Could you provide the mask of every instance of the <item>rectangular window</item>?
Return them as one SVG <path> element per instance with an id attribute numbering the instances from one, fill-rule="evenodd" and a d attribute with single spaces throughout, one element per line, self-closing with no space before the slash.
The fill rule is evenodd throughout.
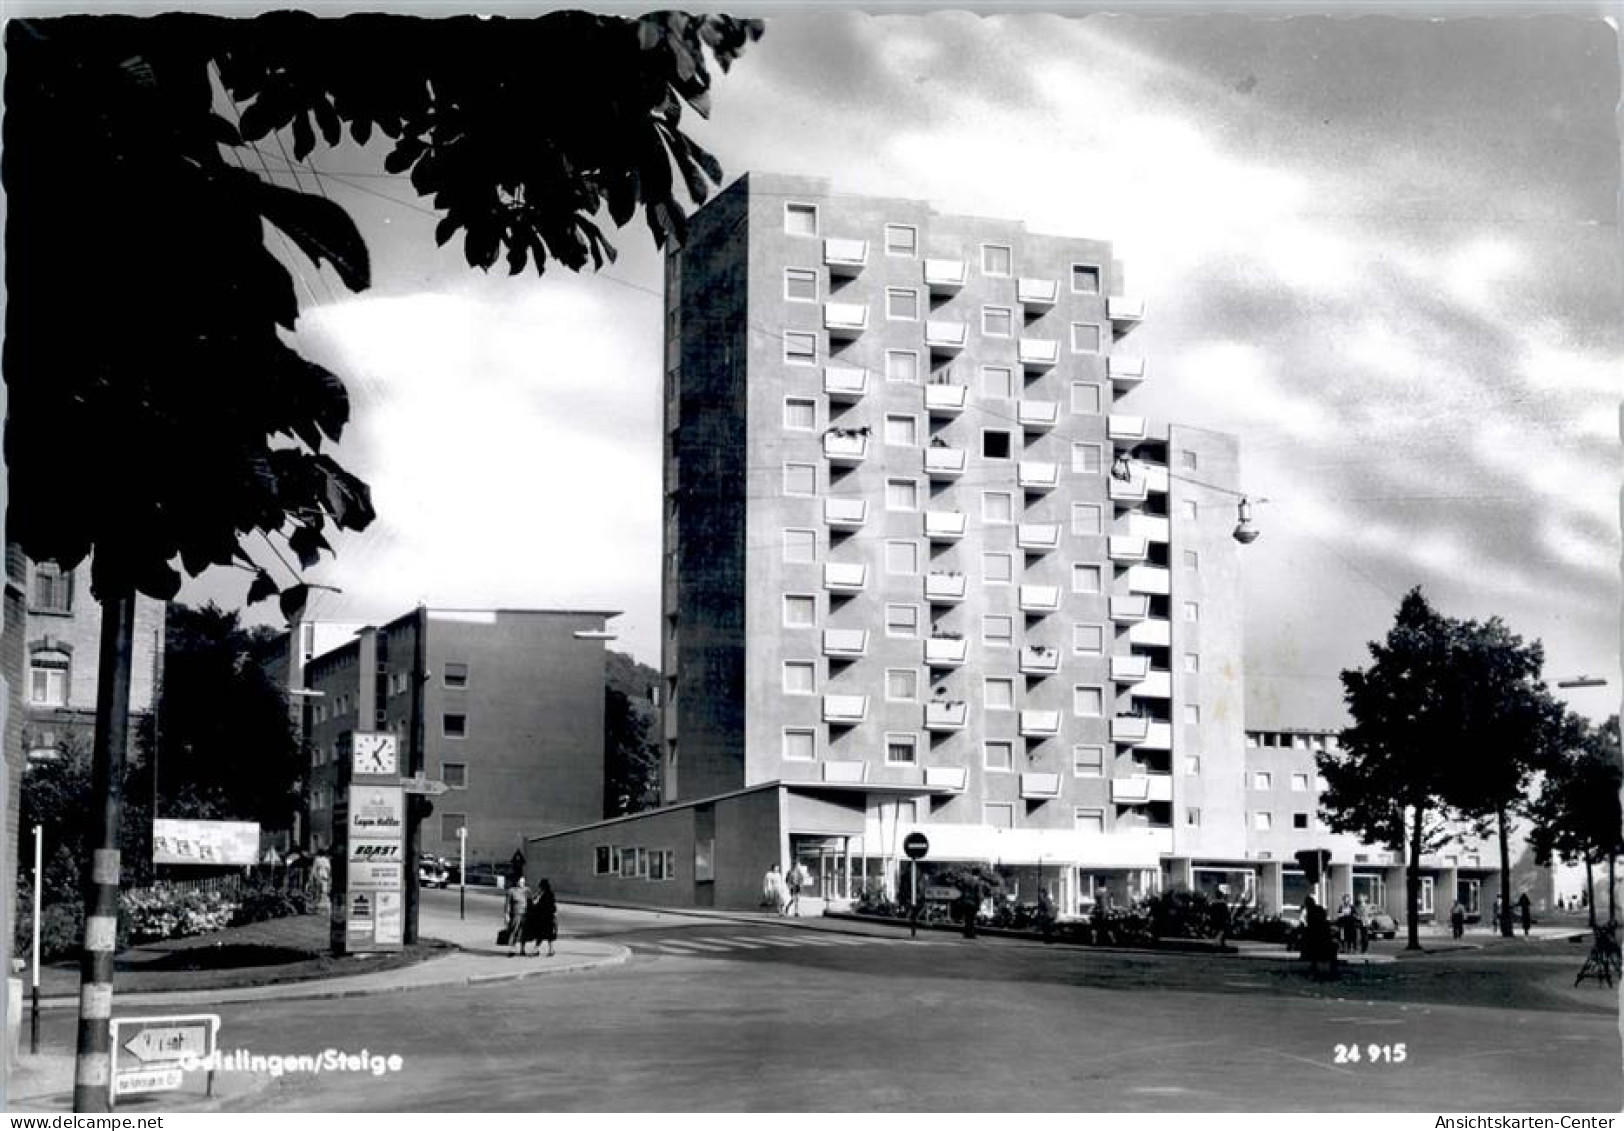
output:
<path id="1" fill-rule="evenodd" d="M 787 234 L 805 236 L 816 236 L 818 232 L 818 211 L 815 205 L 794 202 L 785 204 L 785 230 Z"/>
<path id="2" fill-rule="evenodd" d="M 886 764 L 914 764 L 917 760 L 917 736 L 910 734 L 886 734 Z"/>
<path id="3" fill-rule="evenodd" d="M 446 812 L 442 814 L 441 833 L 441 840 L 454 841 L 458 839 L 458 830 L 466 825 L 467 821 L 466 814 Z"/>
<path id="4" fill-rule="evenodd" d="M 891 701 L 911 702 L 917 700 L 918 690 L 918 672 L 914 669 L 888 669 L 886 675 L 886 698 Z"/>
<path id="5" fill-rule="evenodd" d="M 886 304 L 887 318 L 891 320 L 901 320 L 916 321 L 919 317 L 919 291 L 909 288 L 897 288 L 893 287 L 886 290 Z"/>
<path id="6" fill-rule="evenodd" d="M 815 365 L 817 361 L 817 334 L 792 331 L 787 331 L 783 333 L 785 363 L 795 365 Z"/>
<path id="7" fill-rule="evenodd" d="M 650 881 L 664 881 L 668 876 L 666 869 L 666 861 L 669 853 L 662 850 L 652 850 L 649 855 L 649 862 L 648 877 Z"/>
<path id="8" fill-rule="evenodd" d="M 1014 679 L 999 677 L 987 677 L 984 682 L 984 706 L 989 710 L 1014 710 Z"/>
<path id="9" fill-rule="evenodd" d="M 1071 507 L 1071 528 L 1074 535 L 1094 536 L 1101 534 L 1102 516 L 1102 509 L 1099 505 L 1084 503 L 1073 503 Z"/>
<path id="10" fill-rule="evenodd" d="M 911 226 L 890 224 L 885 226 L 885 247 L 888 255 L 913 257 L 918 254 L 917 229 Z"/>
<path id="11" fill-rule="evenodd" d="M 1201 827 L 1201 810 L 1198 808 L 1186 808 L 1185 813 L 1185 825 L 1189 827 Z"/>
<path id="12" fill-rule="evenodd" d="M 1071 269 L 1071 288 L 1073 293 L 1084 294 L 1100 294 L 1100 275 L 1098 266 L 1074 264 Z"/>
<path id="13" fill-rule="evenodd" d="M 904 446 L 918 446 L 918 427 L 917 418 L 910 415 L 888 414 L 885 419 L 884 428 L 885 443 L 889 445 Z"/>
<path id="14" fill-rule="evenodd" d="M 1305 812 L 1297 812 L 1292 814 L 1293 824 L 1293 828 L 1297 830 L 1306 830 L 1310 828 L 1309 819 L 1309 814 Z"/>
<path id="15" fill-rule="evenodd" d="M 815 464 L 786 463 L 783 467 L 783 490 L 786 495 L 797 496 L 815 496 L 817 488 Z"/>
<path id="16" fill-rule="evenodd" d="M 809 627 L 814 625 L 816 617 L 816 600 L 814 595 L 794 594 L 785 594 L 784 599 L 784 624 L 788 627 Z"/>
<path id="17" fill-rule="evenodd" d="M 1102 585 L 1102 571 L 1100 566 L 1091 564 L 1074 563 L 1072 569 L 1072 588 L 1075 593 L 1100 593 Z"/>
<path id="18" fill-rule="evenodd" d="M 798 529 L 786 529 L 783 536 L 783 561 L 790 563 L 809 563 L 816 561 L 816 535 L 814 531 Z"/>
<path id="19" fill-rule="evenodd" d="M 815 759 L 815 732 L 808 728 L 785 728 L 783 732 L 782 752 L 785 760 L 808 761 Z"/>
<path id="20" fill-rule="evenodd" d="M 1094 808 L 1075 808 L 1074 813 L 1074 822 L 1076 830 L 1082 833 L 1090 835 L 1103 835 L 1105 830 L 1103 809 Z"/>
<path id="21" fill-rule="evenodd" d="M 810 431 L 816 429 L 816 403 L 812 398 L 786 397 L 784 401 L 784 409 L 783 424 L 786 429 Z"/>
<path id="22" fill-rule="evenodd" d="M 1006 366 L 981 366 L 982 395 L 990 398 L 1011 399 L 1017 396 L 1013 369 Z"/>
<path id="23" fill-rule="evenodd" d="M 1094 324 L 1072 323 L 1070 327 L 1071 349 L 1073 353 L 1098 353 L 1100 346 L 1100 327 Z"/>
<path id="24" fill-rule="evenodd" d="M 983 644 L 994 647 L 1008 647 L 1012 641 L 1013 627 L 1013 618 L 1006 615 L 984 615 L 983 620 Z"/>
<path id="25" fill-rule="evenodd" d="M 984 824 L 996 829 L 1012 829 L 1014 825 L 1014 806 L 1009 803 L 985 803 L 983 806 Z"/>
<path id="26" fill-rule="evenodd" d="M 1192 550 L 1184 550 L 1182 556 L 1183 564 L 1186 569 L 1193 570 L 1199 570 L 1199 556 L 1197 552 Z"/>
<path id="27" fill-rule="evenodd" d="M 886 545 L 886 570 L 888 574 L 905 575 L 916 575 L 919 569 L 919 545 L 914 541 L 889 541 Z"/>
<path id="28" fill-rule="evenodd" d="M 443 736 L 447 738 L 461 738 L 467 736 L 467 715 L 460 713 L 445 713 L 443 717 Z"/>
<path id="29" fill-rule="evenodd" d="M 622 846 L 619 851 L 620 869 L 620 877 L 625 878 L 636 878 L 639 872 L 638 865 L 641 848 Z"/>
<path id="30" fill-rule="evenodd" d="M 469 665 L 465 662 L 445 662 L 443 666 L 442 674 L 444 686 L 448 688 L 464 688 L 468 685 L 469 673 Z M 401 681 L 403 691 L 406 681 L 403 674 Z"/>
<path id="31" fill-rule="evenodd" d="M 1195 674 L 1199 672 L 1199 657 L 1198 653 L 1188 652 L 1183 654 L 1183 670 L 1187 673 Z"/>
<path id="32" fill-rule="evenodd" d="M 594 850 L 594 875 L 605 875 L 610 873 L 611 853 L 609 846 L 596 846 Z"/>
<path id="33" fill-rule="evenodd" d="M 920 375 L 919 353 L 912 351 L 889 350 L 886 353 L 886 378 L 888 382 L 918 384 Z"/>
<path id="34" fill-rule="evenodd" d="M 918 637 L 918 607 L 913 605 L 899 604 L 887 604 L 885 611 L 887 636 L 896 637 Z"/>
<path id="35" fill-rule="evenodd" d="M 1077 442 L 1072 444 L 1071 452 L 1072 472 L 1080 474 L 1101 474 L 1103 470 L 1103 450 L 1101 444 Z"/>
<path id="36" fill-rule="evenodd" d="M 1103 626 L 1090 624 L 1073 624 L 1073 652 L 1080 655 L 1103 655 L 1104 643 L 1104 633 Z"/>
<path id="37" fill-rule="evenodd" d="M 1081 717 L 1102 717 L 1104 712 L 1104 698 L 1103 689 L 1099 687 L 1079 686 L 1074 688 L 1074 714 Z"/>
<path id="38" fill-rule="evenodd" d="M 1255 790 L 1268 790 L 1272 789 L 1272 773 L 1265 771 L 1256 771 L 1253 773 L 1252 788 Z"/>
<path id="39" fill-rule="evenodd" d="M 982 452 L 983 458 L 1005 460 L 1011 458 L 1012 445 L 1010 431 L 987 429 L 982 431 Z"/>
<path id="40" fill-rule="evenodd" d="M 788 694 L 813 694 L 815 690 L 815 664 L 810 661 L 786 660 L 783 664 L 783 691 Z"/>
<path id="41" fill-rule="evenodd" d="M 1201 761 L 1199 755 L 1184 755 L 1182 764 L 1184 774 L 1192 776 L 1199 776 L 1201 769 Z"/>
<path id="42" fill-rule="evenodd" d="M 985 306 L 982 310 L 982 332 L 984 336 L 1007 338 L 1013 334 L 1013 317 L 1011 307 Z"/>
<path id="43" fill-rule="evenodd" d="M 1013 522 L 1013 495 L 1009 492 L 989 491 L 983 493 L 983 522 L 989 524 L 1009 524 Z"/>
<path id="44" fill-rule="evenodd" d="M 1079 745 L 1073 747 L 1074 765 L 1074 775 L 1080 777 L 1101 777 L 1104 773 L 1104 747 L 1095 745 Z"/>
<path id="45" fill-rule="evenodd" d="M 818 274 L 812 270 L 793 268 L 786 268 L 784 274 L 784 296 L 786 300 L 798 302 L 816 302 L 818 297 Z"/>
<path id="46" fill-rule="evenodd" d="M 1101 388 L 1098 384 L 1078 382 L 1071 385 L 1071 410 L 1073 414 L 1098 415 L 1102 410 L 1102 399 Z"/>
<path id="47" fill-rule="evenodd" d="M 899 511 L 915 511 L 918 507 L 918 482 L 911 479 L 889 479 L 886 484 L 886 506 L 888 510 Z"/>
<path id="48" fill-rule="evenodd" d="M 1013 555 L 1006 553 L 983 553 L 983 579 L 987 584 L 1000 585 L 1007 585 L 1011 583 L 1013 575 Z"/>
<path id="49" fill-rule="evenodd" d="M 1009 246 L 986 244 L 982 246 L 982 272 L 987 275 L 1008 277 L 1012 271 L 1012 258 Z"/>
<path id="50" fill-rule="evenodd" d="M 1190 725 L 1199 725 L 1201 721 L 1200 709 L 1198 705 L 1192 704 L 1185 704 L 1183 711 L 1183 716 L 1185 724 Z"/>
<path id="51" fill-rule="evenodd" d="M 1181 464 L 1184 469 L 1189 470 L 1198 470 L 1198 456 L 1196 452 L 1192 451 L 1183 451 L 1181 454 Z"/>
<path id="52" fill-rule="evenodd" d="M 467 776 L 468 764 L 464 762 L 443 762 L 441 768 L 441 780 L 451 789 L 467 789 Z"/>
<path id="53" fill-rule="evenodd" d="M 1010 771 L 1013 767 L 1013 744 L 1008 741 L 997 740 L 984 742 L 984 768 L 993 771 Z"/>
<path id="54" fill-rule="evenodd" d="M 1272 829 L 1272 813 L 1265 811 L 1255 811 L 1253 814 L 1253 828 L 1258 831 L 1267 831 Z"/>
<path id="55" fill-rule="evenodd" d="M 1291 789 L 1295 792 L 1306 792 L 1309 788 L 1309 775 L 1305 773 L 1293 773 L 1291 776 Z"/>
<path id="56" fill-rule="evenodd" d="M 1183 605 L 1183 619 L 1187 622 L 1199 622 L 1199 607 L 1198 603 L 1192 602 L 1185 602 Z"/>

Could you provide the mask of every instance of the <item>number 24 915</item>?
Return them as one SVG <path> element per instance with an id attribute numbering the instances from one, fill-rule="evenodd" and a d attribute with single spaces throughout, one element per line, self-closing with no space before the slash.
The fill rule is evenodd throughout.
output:
<path id="1" fill-rule="evenodd" d="M 1334 1060 L 1336 1064 L 1365 1063 L 1386 1063 L 1397 1064 L 1404 1063 L 1408 1057 L 1406 1044 L 1401 1042 L 1393 1044 L 1379 1044 L 1373 1043 L 1362 1046 L 1355 1044 L 1335 1044 L 1334 1049 Z"/>

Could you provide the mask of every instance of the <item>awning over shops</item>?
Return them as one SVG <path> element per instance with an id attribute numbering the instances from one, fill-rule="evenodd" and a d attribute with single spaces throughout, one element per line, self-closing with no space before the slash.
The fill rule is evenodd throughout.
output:
<path id="1" fill-rule="evenodd" d="M 1001 829 L 983 825 L 933 824 L 896 826 L 895 837 L 889 824 L 882 832 L 879 822 L 867 822 L 862 850 L 869 856 L 899 854 L 901 841 L 910 832 L 919 831 L 929 839 L 928 861 L 983 862 L 1009 866 L 1075 865 L 1104 869 L 1154 869 L 1160 867 L 1160 844 L 1153 836 L 1131 833 L 1110 835 L 1090 834 L 1067 829 Z"/>

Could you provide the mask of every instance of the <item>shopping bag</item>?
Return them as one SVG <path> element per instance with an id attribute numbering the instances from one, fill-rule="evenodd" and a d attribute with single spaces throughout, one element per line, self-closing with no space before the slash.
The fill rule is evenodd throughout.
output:
<path id="1" fill-rule="evenodd" d="M 496 945 L 501 946 L 505 946 L 510 945 L 511 939 L 511 933 L 509 928 L 504 927 L 497 933 Z"/>

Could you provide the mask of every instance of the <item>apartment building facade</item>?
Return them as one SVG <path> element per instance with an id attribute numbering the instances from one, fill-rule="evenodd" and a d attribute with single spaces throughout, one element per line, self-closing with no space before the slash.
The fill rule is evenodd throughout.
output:
<path id="1" fill-rule="evenodd" d="M 603 611 L 420 608 L 381 625 L 358 627 L 342 644 L 301 657 L 310 764 L 307 819 L 309 848 L 321 851 L 332 844 L 332 815 L 338 760 L 348 756 L 350 738 L 357 732 L 389 731 L 398 737 L 403 772 L 410 773 L 409 755 L 416 750 L 425 776 L 448 784 L 421 828 L 422 851 L 456 858 L 461 826 L 468 829 L 468 863 L 505 864 L 528 833 L 577 825 L 602 818 L 604 786 L 604 642 L 607 619 L 619 614 Z M 296 632 L 294 646 L 302 650 L 307 637 Z"/>
<path id="2" fill-rule="evenodd" d="M 1231 436 L 1145 421 L 1120 405 L 1147 374 L 1124 340 L 1141 319 L 1141 305 L 1123 296 L 1107 242 L 1032 234 L 1019 222 L 942 215 L 923 202 L 838 195 L 821 179 L 748 175 L 694 215 L 685 247 L 666 261 L 663 802 L 689 808 L 778 783 L 780 827 L 753 850 L 757 859 L 803 862 L 827 898 L 851 898 L 862 884 L 898 884 L 903 838 L 918 830 L 931 840 L 929 863 L 996 862 L 1030 895 L 1040 884 L 1074 908 L 1107 883 L 1119 897 L 1190 880 L 1192 866 L 1230 868 L 1244 862 L 1238 548 L 1231 538 L 1239 455 Z"/>

